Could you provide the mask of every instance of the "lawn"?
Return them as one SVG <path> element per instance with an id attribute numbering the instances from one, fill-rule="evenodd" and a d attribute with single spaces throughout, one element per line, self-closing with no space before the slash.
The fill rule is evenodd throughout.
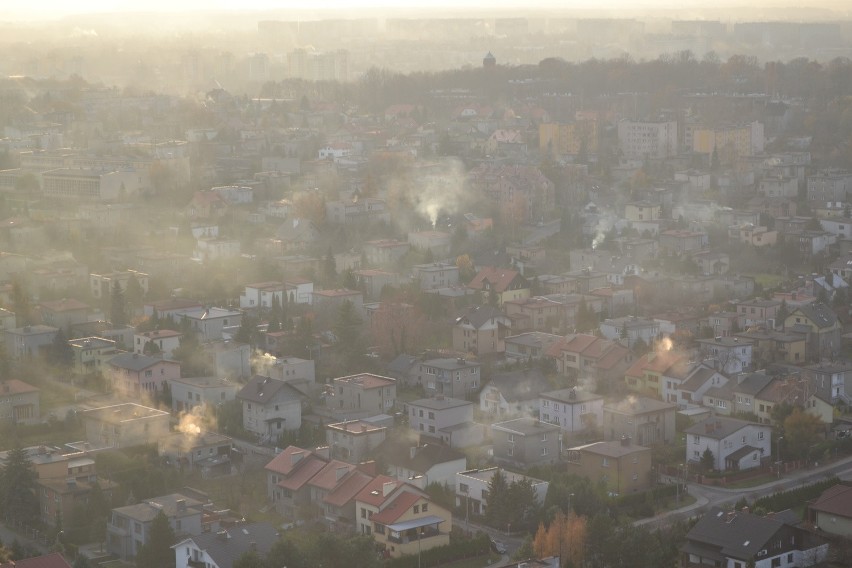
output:
<path id="1" fill-rule="evenodd" d="M 784 277 L 780 275 L 768 273 L 758 273 L 754 274 L 743 274 L 754 278 L 756 284 L 760 284 L 764 290 L 775 288 L 780 286 L 784 281 Z"/>
<path id="2" fill-rule="evenodd" d="M 776 480 L 777 479 L 776 475 L 770 473 L 738 482 L 725 484 L 725 487 L 731 489 L 738 489 L 756 487 Z"/>

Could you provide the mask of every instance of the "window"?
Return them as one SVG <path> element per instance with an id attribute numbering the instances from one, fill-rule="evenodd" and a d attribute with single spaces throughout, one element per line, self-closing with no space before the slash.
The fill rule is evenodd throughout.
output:
<path id="1" fill-rule="evenodd" d="M 430 412 L 428 413 L 428 417 L 430 420 L 434 420 L 435 418 L 435 414 L 434 412 Z"/>
<path id="2" fill-rule="evenodd" d="M 697 450 L 695 450 L 693 454 L 694 459 L 698 460 L 699 458 L 700 460 L 700 452 Z"/>
<path id="3" fill-rule="evenodd" d="M 507 439 L 509 443 L 515 443 L 514 434 L 508 434 L 508 438 Z"/>
<path id="4" fill-rule="evenodd" d="M 547 456 L 548 454 L 548 448 L 546 447 L 542 447 L 541 450 L 541 455 L 543 456 Z"/>
<path id="5" fill-rule="evenodd" d="M 741 441 L 741 443 L 745 444 L 746 442 L 746 436 L 742 436 Z"/>
<path id="6" fill-rule="evenodd" d="M 510 445 L 508 448 L 507 455 L 509 456 L 513 456 L 514 454 L 514 446 Z"/>
<path id="7" fill-rule="evenodd" d="M 543 433 L 541 437 L 541 442 L 547 442 L 547 433 Z"/>
<path id="8" fill-rule="evenodd" d="M 418 514 L 420 511 L 420 506 L 418 505 L 414 505 L 413 509 L 413 513 L 416 514 Z"/>
<path id="9" fill-rule="evenodd" d="M 771 567 L 774 568 L 780 568 L 781 564 L 781 559 L 780 557 L 776 557 L 771 560 Z"/>
<path id="10" fill-rule="evenodd" d="M 609 465 L 608 458 L 603 458 L 602 461 L 602 467 L 609 467 Z"/>
<path id="11" fill-rule="evenodd" d="M 763 440 L 764 438 L 764 433 L 763 431 L 759 431 L 758 434 L 758 440 Z"/>
<path id="12" fill-rule="evenodd" d="M 428 505 L 427 503 L 423 503 L 421 507 L 421 512 L 426 513 L 428 510 Z"/>
<path id="13" fill-rule="evenodd" d="M 793 553 L 788 553 L 787 558 L 787 563 L 793 563 L 793 557 L 794 557 Z"/>
<path id="14" fill-rule="evenodd" d="M 694 435 L 693 438 L 693 443 L 697 444 L 700 443 L 700 436 L 698 435 Z"/>

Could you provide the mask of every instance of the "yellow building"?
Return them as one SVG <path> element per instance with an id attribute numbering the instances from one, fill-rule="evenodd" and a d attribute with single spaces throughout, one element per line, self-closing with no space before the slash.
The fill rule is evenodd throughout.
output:
<path id="1" fill-rule="evenodd" d="M 598 150 L 598 135 L 597 120 L 587 119 L 569 123 L 544 123 L 539 126 L 539 142 L 541 150 L 546 150 L 552 155 L 577 155 L 584 151 L 588 154 L 596 154 Z"/>
<path id="2" fill-rule="evenodd" d="M 604 483 L 608 492 L 620 495 L 647 490 L 653 485 L 651 452 L 650 448 L 633 444 L 629 438 L 626 437 L 619 441 L 598 442 L 572 448 L 567 451 L 567 472 L 589 479 L 593 484 Z"/>
<path id="3" fill-rule="evenodd" d="M 693 131 L 693 152 L 712 154 L 715 148 L 721 161 L 730 161 L 740 156 L 749 156 L 762 153 L 764 148 L 764 133 L 763 124 L 756 121 L 748 124 L 716 128 L 698 128 Z"/>
<path id="4" fill-rule="evenodd" d="M 373 524 L 372 532 L 378 547 L 384 551 L 385 556 L 395 558 L 405 555 L 412 555 L 436 547 L 449 545 L 449 534 L 452 528 L 452 514 L 418 492 L 405 490 L 399 493 L 391 500 L 385 503 L 382 509 L 370 517 Z"/>

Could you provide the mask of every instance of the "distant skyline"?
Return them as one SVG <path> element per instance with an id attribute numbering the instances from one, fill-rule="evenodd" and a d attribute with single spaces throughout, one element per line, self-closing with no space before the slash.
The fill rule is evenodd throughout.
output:
<path id="1" fill-rule="evenodd" d="M 601 11 L 610 10 L 622 10 L 633 15 L 643 11 L 700 11 L 705 8 L 712 12 L 724 7 L 749 9 L 776 8 L 801 10 L 809 8 L 849 13 L 850 7 L 844 7 L 842 2 L 827 0 L 754 0 L 750 2 L 742 0 L 717 0 L 710 5 L 704 0 L 535 0 L 527 2 L 520 0 L 389 0 L 174 0 L 80 0 L 42 0 L 36 3 L 14 2 L 12 6 L 0 6 L 0 18 L 29 19 L 51 19 L 74 15 L 101 13 L 146 12 L 184 12 L 255 11 L 284 12 L 288 10 L 311 11 L 340 11 L 350 16 L 360 10 L 372 11 L 379 9 L 394 11 L 409 9 L 421 11 L 430 10 L 474 11 L 479 10 L 556 10 L 560 11 L 581 10 Z"/>

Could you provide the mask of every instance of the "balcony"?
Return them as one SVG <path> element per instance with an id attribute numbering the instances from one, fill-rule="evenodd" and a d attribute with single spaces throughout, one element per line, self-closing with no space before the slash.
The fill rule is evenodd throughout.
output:
<path id="1" fill-rule="evenodd" d="M 432 527 L 422 529 L 419 539 L 415 528 L 403 533 L 399 533 L 394 536 L 395 533 L 391 532 L 387 540 L 392 543 L 399 544 L 403 544 L 416 543 L 418 540 L 425 541 L 433 537 L 440 536 L 441 532 L 437 529 Z"/>

